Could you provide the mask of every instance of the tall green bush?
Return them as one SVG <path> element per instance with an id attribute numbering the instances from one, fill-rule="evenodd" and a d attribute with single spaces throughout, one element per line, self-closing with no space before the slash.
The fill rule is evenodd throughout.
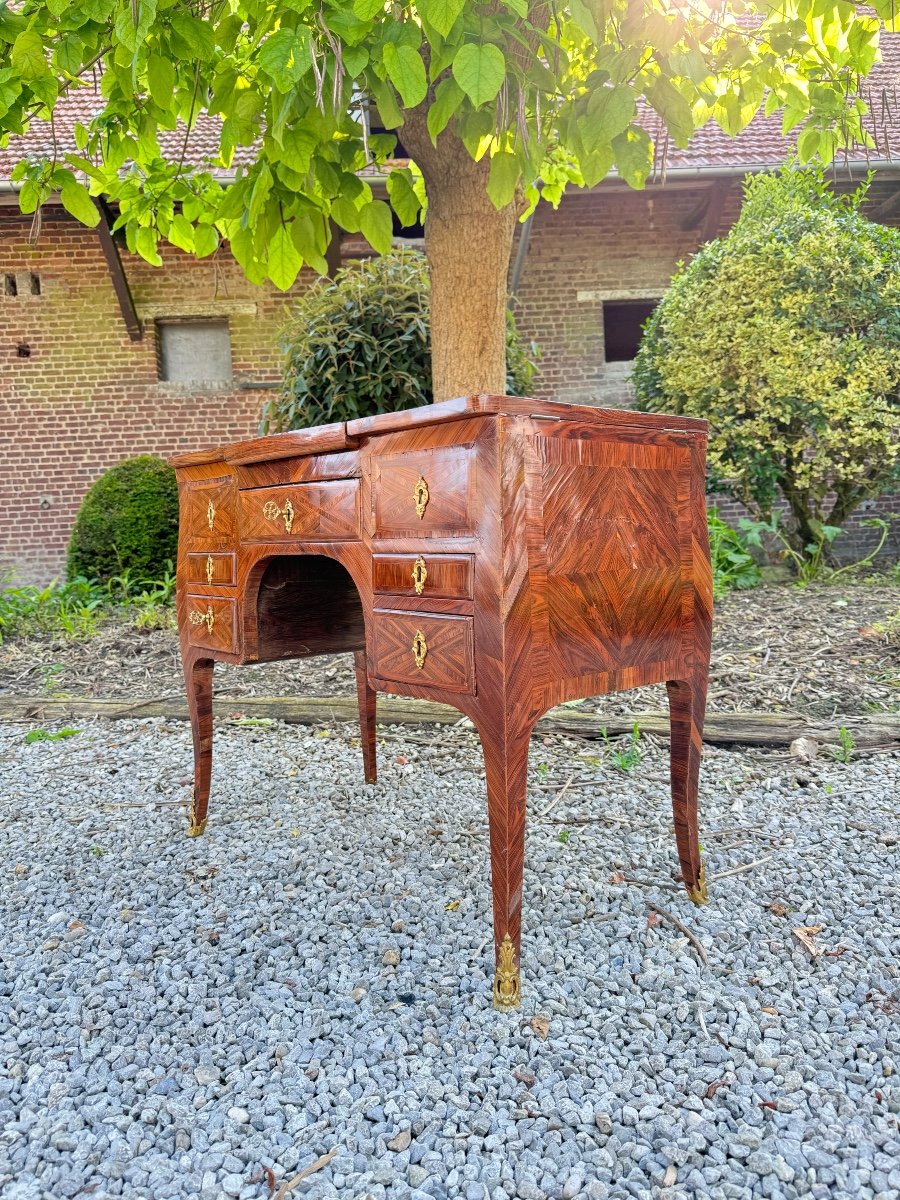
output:
<path id="1" fill-rule="evenodd" d="M 900 231 L 869 222 L 860 211 L 867 184 L 850 197 L 835 197 L 818 171 L 787 168 L 747 180 L 739 220 L 726 236 L 703 247 L 687 266 L 681 266 L 646 327 L 633 376 L 640 408 L 708 418 L 712 425 L 709 460 L 712 487 L 741 501 L 759 520 L 769 521 L 775 502 L 782 497 L 790 509 L 792 543 L 799 549 L 823 542 L 823 527 L 841 526 L 862 501 L 897 483 L 900 472 L 897 431 L 900 390 Z"/>
<path id="2" fill-rule="evenodd" d="M 127 572 L 133 578 L 147 580 L 159 579 L 165 575 L 168 562 L 177 556 L 178 522 L 178 494 L 174 471 L 161 459 L 147 454 L 123 461 L 100 476 L 87 493 L 78 513 L 68 549 L 67 572 L 70 580 L 80 577 L 105 581 Z"/>
<path id="3" fill-rule="evenodd" d="M 402 249 L 340 269 L 334 279 L 320 279 L 298 298 L 282 338 L 285 361 L 283 390 L 264 405 L 260 432 L 282 431 L 413 407 L 431 402 L 430 291 L 426 259 L 414 250 Z M 507 332 L 507 391 L 515 396 L 527 394 L 535 369 L 536 348 L 524 346 L 510 314 Z"/>

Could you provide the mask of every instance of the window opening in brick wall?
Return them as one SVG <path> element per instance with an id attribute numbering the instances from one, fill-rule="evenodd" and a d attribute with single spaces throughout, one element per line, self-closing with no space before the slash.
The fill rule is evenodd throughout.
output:
<path id="1" fill-rule="evenodd" d="M 36 296 L 41 295 L 41 283 L 40 278 L 37 274 L 31 273 L 29 275 L 29 286 L 30 294 Z"/>
<path id="2" fill-rule="evenodd" d="M 15 274 L 9 273 L 4 275 L 4 293 L 6 296 L 13 297 L 17 296 L 18 292 L 17 282 Z"/>
<path id="3" fill-rule="evenodd" d="M 657 305 L 658 299 L 643 299 L 639 300 L 603 301 L 603 316 L 605 359 L 607 363 L 613 362 L 632 361 L 636 356 L 641 340 L 643 324 L 652 313 Z"/>
<path id="4" fill-rule="evenodd" d="M 160 380 L 176 382 L 204 384 L 229 384 L 233 377 L 229 329 L 227 320 L 198 318 L 179 320 L 157 320 L 158 371 Z"/>

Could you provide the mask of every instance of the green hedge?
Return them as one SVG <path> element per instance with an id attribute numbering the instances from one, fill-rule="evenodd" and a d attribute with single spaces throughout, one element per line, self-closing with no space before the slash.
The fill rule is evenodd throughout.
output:
<path id="1" fill-rule="evenodd" d="M 122 462 L 104 473 L 89 490 L 79 510 L 68 549 L 67 572 L 69 580 L 81 577 L 106 581 L 125 572 L 138 579 L 159 579 L 165 574 L 166 564 L 176 559 L 178 532 L 178 494 L 174 471 L 161 459 L 148 455 L 142 455 Z"/>

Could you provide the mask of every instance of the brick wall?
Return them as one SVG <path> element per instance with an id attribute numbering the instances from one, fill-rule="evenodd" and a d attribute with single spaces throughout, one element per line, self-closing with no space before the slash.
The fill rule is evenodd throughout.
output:
<path id="1" fill-rule="evenodd" d="M 269 393 L 245 385 L 278 379 L 277 331 L 284 320 L 286 297 L 272 290 L 250 286 L 227 252 L 198 262 L 174 249 L 164 249 L 165 269 L 156 269 L 122 252 L 138 312 L 145 320 L 144 340 L 132 343 L 127 334 L 96 234 L 59 215 L 46 215 L 37 245 L 28 244 L 29 222 L 11 212 L 0 214 L 0 404 L 0 576 L 13 572 L 16 579 L 43 582 L 63 570 L 66 545 L 78 506 L 88 487 L 105 469 L 124 458 L 144 452 L 162 456 L 253 436 L 257 430 L 260 408 Z M 155 317 L 213 315 L 228 319 L 232 345 L 234 383 L 220 388 L 162 382 L 158 378 Z M 15 275 L 20 284 L 15 298 L 4 293 L 5 275 Z M 30 272 L 40 278 L 40 295 L 30 295 L 27 285 Z"/>
<path id="2" fill-rule="evenodd" d="M 277 334 L 290 299 L 270 289 L 250 286 L 226 251 L 198 262 L 172 248 L 164 248 L 165 269 L 155 269 L 123 252 L 125 267 L 145 329 L 143 342 L 129 341 L 96 233 L 49 211 L 36 246 L 28 243 L 29 222 L 11 209 L 0 210 L 0 447 L 0 574 L 14 572 L 17 579 L 44 582 L 63 570 L 66 545 L 79 503 L 89 486 L 105 468 L 136 453 L 168 454 L 253 436 L 267 392 L 249 385 L 278 379 Z M 568 197 L 560 210 L 538 209 L 518 290 L 520 328 L 539 343 L 543 355 L 534 393 L 543 398 L 616 407 L 630 404 L 629 364 L 604 361 L 602 300 L 661 296 L 678 261 L 689 256 L 702 241 L 729 227 L 738 212 L 740 191 L 732 184 L 713 226 L 703 209 L 706 184 L 633 192 L 620 188 Z M 227 317 L 231 336 L 234 383 L 224 388 L 166 383 L 158 379 L 155 319 L 193 315 Z M 856 521 L 838 546 L 846 556 L 862 550 L 871 535 Z M 883 497 L 864 515 L 900 509 L 900 497 Z M 22 281 L 17 297 L 3 293 L 6 273 Z M 28 273 L 39 276 L 41 295 L 29 294 Z M 900 552 L 900 521 L 891 551 Z"/>

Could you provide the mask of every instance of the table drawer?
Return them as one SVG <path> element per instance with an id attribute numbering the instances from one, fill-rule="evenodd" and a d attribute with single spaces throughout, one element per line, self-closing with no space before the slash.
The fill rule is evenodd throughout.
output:
<path id="1" fill-rule="evenodd" d="M 376 678 L 457 692 L 474 693 L 473 618 L 464 616 L 439 616 L 376 609 L 373 614 L 374 638 L 373 655 Z"/>
<path id="2" fill-rule="evenodd" d="M 235 572 L 235 555 L 231 553 L 211 553 L 188 553 L 187 558 L 187 582 L 211 585 L 234 585 L 236 581 Z"/>
<path id="3" fill-rule="evenodd" d="M 468 555 L 435 555 L 423 553 L 419 555 L 407 554 L 377 554 L 373 556 L 373 589 L 375 593 L 388 593 L 450 599 L 473 599 L 473 558 Z"/>
<path id="4" fill-rule="evenodd" d="M 240 534 L 243 541 L 280 542 L 345 540 L 359 538 L 358 480 L 333 480 L 328 481 L 244 490 L 240 491 Z"/>
<path id="5" fill-rule="evenodd" d="M 187 484 L 182 496 L 182 507 L 181 530 L 186 532 L 191 545 L 203 544 L 212 547 L 233 541 L 235 531 L 234 492 L 231 480 L 210 484 Z"/>
<path id="6" fill-rule="evenodd" d="M 185 616 L 188 639 L 192 645 L 221 651 L 232 652 L 236 650 L 236 602 L 231 599 L 190 594 L 186 595 L 186 612 Z"/>
<path id="7" fill-rule="evenodd" d="M 475 449 L 472 445 L 419 451 L 410 451 L 392 456 L 373 455 L 371 462 L 375 532 L 379 537 L 461 534 L 471 532 L 474 517 Z"/>

